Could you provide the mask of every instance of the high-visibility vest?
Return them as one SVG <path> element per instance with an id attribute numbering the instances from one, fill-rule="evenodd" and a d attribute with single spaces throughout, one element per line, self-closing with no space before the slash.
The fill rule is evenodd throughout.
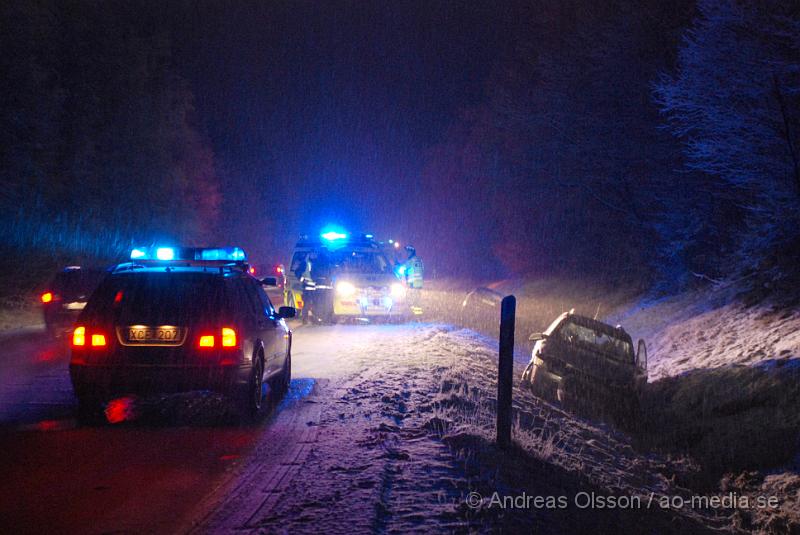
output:
<path id="1" fill-rule="evenodd" d="M 423 277 L 424 267 L 422 261 L 416 256 L 415 256 L 407 260 L 405 273 L 406 283 L 409 288 L 419 289 L 423 287 Z"/>

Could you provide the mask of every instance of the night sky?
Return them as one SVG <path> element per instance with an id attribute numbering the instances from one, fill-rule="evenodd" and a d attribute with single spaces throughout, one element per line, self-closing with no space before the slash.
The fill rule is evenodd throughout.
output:
<path id="1" fill-rule="evenodd" d="M 6 183 L 0 239 L 10 250 L 33 247 L 44 257 L 111 261 L 135 243 L 237 244 L 248 250 L 256 263 L 285 263 L 298 236 L 332 224 L 414 244 L 434 274 L 479 279 L 533 274 L 602 277 L 680 288 L 699 271 L 721 277 L 732 264 L 744 267 L 792 246 L 798 238 L 800 98 L 796 4 L 745 4 L 729 0 L 618 0 L 596 3 L 579 0 L 520 2 L 182 2 L 165 3 L 11 2 L 0 7 L 9 31 L 0 36 L 0 86 L 0 116 L 7 127 L 0 131 L 0 174 Z"/>
<path id="2" fill-rule="evenodd" d="M 427 148 L 437 143 L 460 112 L 484 99 L 486 82 L 496 64 L 513 46 L 510 21 L 513 9 L 504 7 L 421 2 L 384 4 L 367 2 L 279 3 L 269 5 L 261 2 L 227 8 L 205 5 L 192 7 L 187 21 L 177 16 L 175 44 L 181 68 L 192 85 L 198 113 L 211 139 L 219 164 L 232 188 L 245 183 L 261 194 L 258 198 L 269 214 L 264 239 L 273 246 L 285 247 L 301 232 L 312 231 L 330 221 L 399 238 L 408 228 L 405 218 L 413 217 L 422 161 Z"/>

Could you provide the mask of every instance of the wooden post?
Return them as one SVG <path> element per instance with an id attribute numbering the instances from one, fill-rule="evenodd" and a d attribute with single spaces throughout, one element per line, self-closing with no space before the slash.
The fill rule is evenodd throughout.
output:
<path id="1" fill-rule="evenodd" d="M 497 412 L 497 443 L 499 447 L 504 448 L 511 445 L 512 405 L 513 361 L 516 298 L 512 295 L 504 297 L 501 304 L 501 315 L 499 341 L 498 379 Z"/>

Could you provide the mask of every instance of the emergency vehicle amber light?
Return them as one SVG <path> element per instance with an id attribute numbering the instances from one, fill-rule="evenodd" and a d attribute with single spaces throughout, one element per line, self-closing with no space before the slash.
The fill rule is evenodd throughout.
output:
<path id="1" fill-rule="evenodd" d="M 215 344 L 214 335 L 203 335 L 199 337 L 198 346 L 202 348 L 213 348 Z"/>
<path id="2" fill-rule="evenodd" d="M 72 342 L 74 346 L 85 346 L 85 327 L 79 326 L 74 329 L 73 334 Z"/>
<path id="3" fill-rule="evenodd" d="M 42 303 L 48 303 L 52 301 L 53 299 L 53 295 L 51 292 L 47 292 L 41 295 L 41 299 Z"/>
<path id="4" fill-rule="evenodd" d="M 234 329 L 226 327 L 222 328 L 221 345 L 224 347 L 235 347 L 237 342 L 236 337 L 236 333 Z"/>

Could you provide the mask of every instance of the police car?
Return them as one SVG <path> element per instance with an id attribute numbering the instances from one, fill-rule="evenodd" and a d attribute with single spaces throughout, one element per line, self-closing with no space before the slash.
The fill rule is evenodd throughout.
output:
<path id="1" fill-rule="evenodd" d="M 77 320 L 71 338 L 70 376 L 81 414 L 88 415 L 98 412 L 104 402 L 120 395 L 210 390 L 222 393 L 235 400 L 242 412 L 253 415 L 260 411 L 266 387 L 279 394 L 286 392 L 291 376 L 291 332 L 283 319 L 295 316 L 294 308 L 282 307 L 277 312 L 261 286 L 275 280 L 258 280 L 250 274 L 244 251 L 238 247 L 218 248 L 186 248 L 155 247 L 133 249 L 130 262 L 115 266 L 92 295 Z"/>
<path id="2" fill-rule="evenodd" d="M 394 271 L 394 266 L 379 243 L 369 234 L 352 234 L 338 230 L 324 230 L 318 237 L 303 236 L 296 245 L 289 268 L 286 273 L 285 304 L 302 309 L 303 321 L 335 322 L 341 319 L 374 319 L 405 318 L 409 313 L 405 285 Z"/>

